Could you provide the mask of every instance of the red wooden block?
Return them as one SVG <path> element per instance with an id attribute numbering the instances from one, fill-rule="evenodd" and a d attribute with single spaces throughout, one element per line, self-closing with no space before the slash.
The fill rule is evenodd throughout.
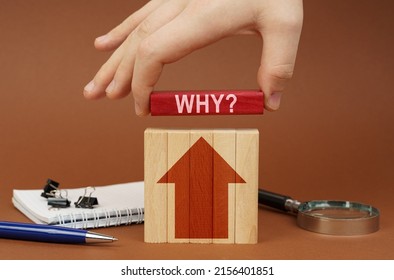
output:
<path id="1" fill-rule="evenodd" d="M 247 90 L 233 90 L 235 91 L 227 90 L 211 90 L 207 91 L 170 91 L 152 92 L 150 98 L 150 107 L 152 116 L 199 115 L 231 115 L 254 114 L 263 114 L 264 108 L 264 103 L 263 94 L 261 91 Z"/>

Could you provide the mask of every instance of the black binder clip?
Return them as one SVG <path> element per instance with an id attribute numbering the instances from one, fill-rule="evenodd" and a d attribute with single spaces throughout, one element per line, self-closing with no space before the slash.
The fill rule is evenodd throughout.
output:
<path id="1" fill-rule="evenodd" d="M 50 193 L 53 193 L 53 197 L 48 197 L 48 206 L 50 206 L 54 208 L 65 208 L 70 207 L 71 202 L 67 199 L 67 191 L 64 190 L 65 194 L 66 193 L 65 197 L 62 196 L 62 191 L 58 190 L 55 190 Z"/>
<path id="2" fill-rule="evenodd" d="M 59 183 L 51 179 L 47 179 L 47 182 L 45 186 L 44 185 L 44 190 L 41 194 L 41 196 L 46 198 L 53 197 L 54 197 L 55 191 L 58 190 L 59 184 Z"/>
<path id="3" fill-rule="evenodd" d="M 77 202 L 74 203 L 76 208 L 92 208 L 96 205 L 98 205 L 98 200 L 96 197 L 92 197 L 91 195 L 95 190 L 95 188 L 93 187 L 87 187 L 85 190 L 84 196 L 80 196 Z M 88 189 L 92 189 L 89 194 L 89 196 L 87 196 Z"/>

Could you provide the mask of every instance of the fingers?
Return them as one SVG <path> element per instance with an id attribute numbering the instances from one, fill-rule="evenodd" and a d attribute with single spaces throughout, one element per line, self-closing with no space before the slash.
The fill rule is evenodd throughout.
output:
<path id="1" fill-rule="evenodd" d="M 258 81 L 261 88 L 264 93 L 265 99 L 265 108 L 270 111 L 274 111 L 280 108 L 281 97 L 286 85 L 291 78 L 293 74 L 295 62 L 302 25 L 302 2 L 297 0 L 286 4 L 286 11 L 281 10 L 275 15 L 275 10 L 269 9 L 274 18 L 264 18 L 264 21 L 259 28 L 263 38 L 263 47 L 261 63 L 258 73 Z"/>
<path id="2" fill-rule="evenodd" d="M 196 50 L 212 43 L 231 34 L 236 34 L 239 30 L 243 29 L 251 23 L 250 17 L 240 16 L 243 13 L 247 14 L 250 12 L 243 9 L 233 9 L 229 12 L 223 14 L 220 10 L 221 6 L 209 6 L 205 0 L 200 5 L 199 1 L 195 1 L 196 5 L 190 5 L 177 17 L 141 42 L 137 53 L 132 84 L 132 90 L 135 102 L 135 110 L 137 115 L 145 115 L 149 114 L 149 96 L 160 76 L 164 65 L 178 60 Z M 215 17 L 215 21 L 211 20 Z"/>
<path id="3" fill-rule="evenodd" d="M 125 45 L 121 45 L 112 55 L 107 61 L 99 70 L 93 79 L 93 80 L 88 83 L 85 87 L 83 93 L 85 98 L 95 100 L 93 99 L 98 99 L 106 96 L 105 91 L 109 84 L 112 80 L 117 68 L 121 61 L 123 57 L 125 49 Z"/>
<path id="4" fill-rule="evenodd" d="M 113 29 L 106 34 L 97 38 L 94 42 L 96 49 L 104 51 L 110 51 L 120 46 L 134 29 L 149 15 L 160 6 L 163 1 L 161 0 L 150 0 L 147 4 L 127 18 L 123 22 Z"/>
<path id="5" fill-rule="evenodd" d="M 302 0 L 250 0 L 246 2 L 242 1 L 214 0 L 152 0 L 146 5 L 104 36 L 97 38 L 95 44 L 98 49 L 105 50 L 111 50 L 117 48 L 111 57 L 100 69 L 92 81 L 85 88 L 84 93 L 87 98 L 94 99 L 106 96 L 110 98 L 119 98 L 125 96 L 132 90 L 135 102 L 135 107 L 137 115 L 145 115 L 149 113 L 149 96 L 158 80 L 165 64 L 174 62 L 194 51 L 225 37 L 237 34 L 260 34 L 263 38 L 263 48 L 260 67 L 258 73 L 258 82 L 265 96 L 265 108 L 273 112 L 279 108 L 282 94 L 288 80 L 292 77 L 302 24 Z"/>
<path id="6" fill-rule="evenodd" d="M 92 99 L 97 99 L 106 96 L 112 99 L 115 99 L 123 97 L 130 93 L 131 87 L 131 80 L 133 75 L 135 56 L 141 41 L 171 20 L 183 10 L 185 1 L 181 0 L 182 1 L 168 1 L 155 10 L 141 22 L 114 53 L 106 63 L 99 70 L 92 81 L 85 87 L 84 92 L 85 97 Z"/>
<path id="7" fill-rule="evenodd" d="M 111 83 L 106 90 L 107 96 L 110 98 L 120 98 L 130 93 L 131 89 L 131 82 L 133 74 L 136 55 L 138 49 L 142 41 L 177 16 L 184 8 L 185 1 L 170 1 L 165 3 L 148 16 L 135 30 L 131 36 L 127 40 L 127 48 L 124 54 L 123 58 L 118 67 Z"/>

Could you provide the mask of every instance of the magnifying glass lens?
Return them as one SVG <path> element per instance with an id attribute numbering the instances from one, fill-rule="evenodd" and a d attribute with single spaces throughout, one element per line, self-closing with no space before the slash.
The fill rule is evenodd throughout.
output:
<path id="1" fill-rule="evenodd" d="M 355 202 L 345 201 L 309 201 L 301 204 L 298 209 L 297 223 L 301 227 L 308 230 L 321 233 L 339 235 L 354 235 L 365 234 L 377 231 L 379 227 L 379 210 L 371 206 Z"/>
<path id="2" fill-rule="evenodd" d="M 321 218 L 336 219 L 358 219 L 372 217 L 370 216 L 374 215 L 373 207 L 357 203 L 346 201 L 314 201 L 305 203 L 299 211 L 302 211 L 307 214 L 313 216 Z"/>
<path id="3" fill-rule="evenodd" d="M 333 235 L 358 235 L 371 233 L 379 230 L 379 210 L 372 206 L 356 202 L 348 201 L 326 200 L 315 200 L 301 203 L 288 196 L 278 194 L 260 189 L 258 194 L 259 196 L 259 204 L 265 205 L 283 211 L 297 214 L 297 224 L 302 228 L 314 232 Z"/>

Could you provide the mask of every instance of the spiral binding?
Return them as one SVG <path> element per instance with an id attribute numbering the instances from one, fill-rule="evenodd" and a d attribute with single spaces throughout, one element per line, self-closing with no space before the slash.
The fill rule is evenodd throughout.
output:
<path id="1" fill-rule="evenodd" d="M 60 214 L 60 213 L 56 215 L 56 221 L 51 225 L 59 225 L 67 227 L 80 228 L 86 229 L 87 228 L 92 228 L 105 227 L 125 225 L 139 224 L 144 222 L 144 208 L 128 208 L 124 209 L 111 209 L 113 210 L 102 209 L 98 211 L 94 209 L 88 212 L 80 211 L 80 212 L 65 214 Z"/>

